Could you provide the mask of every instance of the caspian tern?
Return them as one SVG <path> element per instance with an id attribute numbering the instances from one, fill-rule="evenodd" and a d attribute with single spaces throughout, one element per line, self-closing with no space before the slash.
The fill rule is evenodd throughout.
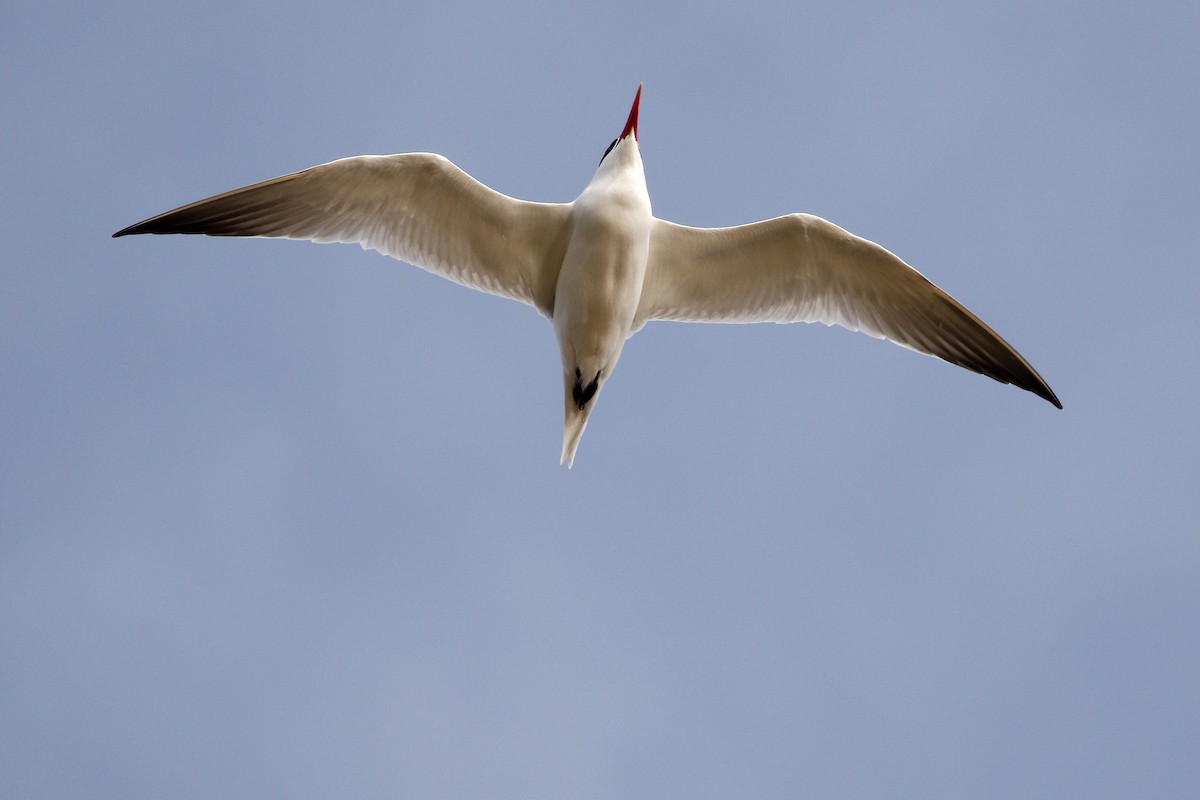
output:
<path id="1" fill-rule="evenodd" d="M 651 320 L 710 322 L 823 322 L 880 337 L 1032 392 L 1063 408 L 1053 391 L 1020 354 L 966 308 L 886 249 L 815 216 L 798 213 L 736 227 L 701 230 L 653 217 L 638 142 L 640 85 L 623 131 L 607 149 L 592 180 L 573 203 L 536 203 L 511 198 L 482 185 L 439 154 L 419 153 L 344 158 L 186 205 L 123 229 L 113 237 L 142 233 L 291 238 L 323 242 L 354 242 L 478 290 L 522 301 L 551 319 L 561 352 L 565 407 L 564 443 L 560 462 L 570 466 L 599 393 L 616 366 L 626 340 Z"/>

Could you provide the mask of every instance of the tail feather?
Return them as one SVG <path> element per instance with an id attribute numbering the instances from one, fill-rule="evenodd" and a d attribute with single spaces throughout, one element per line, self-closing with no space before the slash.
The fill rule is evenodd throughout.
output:
<path id="1" fill-rule="evenodd" d="M 587 423 L 587 413 L 576 410 L 573 418 L 569 411 L 565 422 L 563 448 L 559 464 L 566 463 L 569 469 L 573 466 L 573 461 Z"/>
<path id="2" fill-rule="evenodd" d="M 580 408 L 577 398 L 576 377 L 564 374 L 565 405 L 563 446 L 560 464 L 564 463 L 571 468 L 589 417 L 591 409 L 594 405 L 594 397 L 589 397 L 589 402 L 584 402 L 584 407 Z"/>

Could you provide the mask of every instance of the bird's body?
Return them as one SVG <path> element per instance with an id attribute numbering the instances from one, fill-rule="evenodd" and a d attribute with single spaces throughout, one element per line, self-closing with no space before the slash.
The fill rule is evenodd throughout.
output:
<path id="1" fill-rule="evenodd" d="M 1014 349 L 956 301 L 888 251 L 814 216 L 796 214 L 733 228 L 699 230 L 653 218 L 637 137 L 640 86 L 623 133 L 609 148 L 591 182 L 572 204 L 535 203 L 509 198 L 482 185 L 439 155 L 421 153 L 347 158 L 187 205 L 121 230 L 113 236 L 141 233 L 198 233 L 223 236 L 263 236 L 360 243 L 473 288 L 525 302 L 552 319 L 563 367 L 565 418 L 562 460 L 570 466 L 597 396 L 616 365 L 626 339 L 652 319 L 713 322 L 818 321 L 863 331 L 1031 391 L 1062 408 L 1051 389 Z"/>
<path id="2" fill-rule="evenodd" d="M 647 268 L 650 236 L 653 220 L 640 154 L 635 139 L 621 139 L 603 161 L 594 179 L 572 206 L 570 239 L 558 278 L 553 320 L 564 370 L 565 429 L 562 459 L 571 464 L 599 389 L 615 367 L 625 341 L 632 333 Z"/>

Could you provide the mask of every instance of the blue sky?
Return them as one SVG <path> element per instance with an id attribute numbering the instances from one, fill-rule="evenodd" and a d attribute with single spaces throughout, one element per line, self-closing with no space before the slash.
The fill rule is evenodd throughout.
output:
<path id="1" fill-rule="evenodd" d="M 1193 4 L 883 4 L 694 6 L 358 3 L 60 4 L 9 2 L 0 7 L 0 228 L 0 796 L 29 798 L 618 797 L 1195 797 L 1200 785 L 1200 540 L 1196 530 L 1200 164 L 1200 13 Z M 731 225 L 798 210 L 817 214 L 894 250 L 995 327 L 1036 366 L 1066 405 L 1062 413 L 1033 396 L 871 338 L 821 326 L 650 325 L 628 344 L 569 473 L 558 465 L 563 408 L 552 329 L 527 307 L 472 292 L 357 247 L 173 237 L 108 238 L 114 230 L 187 201 L 350 154 L 434 150 L 510 196 L 567 202 L 586 184 L 642 81 L 641 145 L 656 215 L 690 225 Z"/>

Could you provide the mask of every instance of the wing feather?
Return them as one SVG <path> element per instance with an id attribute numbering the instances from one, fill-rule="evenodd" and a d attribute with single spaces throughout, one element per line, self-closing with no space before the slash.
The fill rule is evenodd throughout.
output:
<path id="1" fill-rule="evenodd" d="M 1060 408 L 1061 404 L 1046 382 L 1016 350 L 961 304 L 889 251 L 812 215 L 797 214 L 732 228 L 699 229 L 655 219 L 642 298 L 635 321 L 635 329 L 652 319 L 703 322 L 821 322 L 867 333 L 1033 392 Z"/>
<path id="2" fill-rule="evenodd" d="M 505 196 L 477 181 L 442 156 L 425 152 L 384 156 L 361 156 L 338 160 L 198 201 L 123 229 L 113 236 L 172 233 L 304 239 L 322 243 L 336 242 L 355 243 L 415 265 L 469 287 L 529 303 L 548 316 L 552 311 L 555 286 L 565 244 L 570 205 L 528 202 Z"/>

